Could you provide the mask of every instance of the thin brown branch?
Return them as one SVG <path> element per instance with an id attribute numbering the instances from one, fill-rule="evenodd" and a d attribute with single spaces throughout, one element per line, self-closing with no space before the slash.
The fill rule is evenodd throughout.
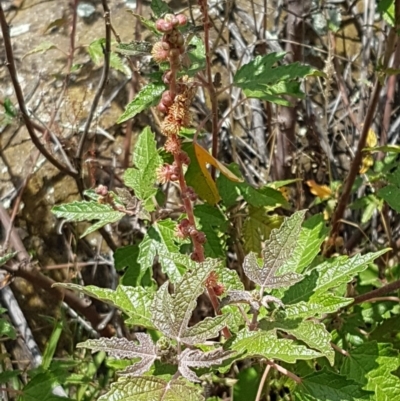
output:
<path id="1" fill-rule="evenodd" d="M 108 77 L 110 66 L 111 42 L 111 35 L 110 12 L 108 5 L 106 0 L 102 0 L 102 4 L 104 12 L 105 28 L 104 60 L 102 75 L 98 87 L 97 91 L 95 95 L 85 124 L 84 129 L 81 135 L 76 153 L 76 158 L 79 164 L 82 158 L 84 147 L 85 142 L 100 99 L 108 81 Z"/>
<path id="2" fill-rule="evenodd" d="M 69 176 L 76 177 L 79 173 L 75 170 L 71 170 L 62 164 L 50 153 L 47 150 L 36 135 L 35 131 L 28 113 L 23 93 L 18 80 L 16 67 L 10 38 L 9 29 L 1 2 L 0 3 L 0 23 L 2 31 L 5 50 L 6 52 L 6 63 L 12 82 L 23 119 L 30 137 L 33 143 L 43 156 L 52 164 L 61 171 Z"/>
<path id="3" fill-rule="evenodd" d="M 324 253 L 328 255 L 338 235 L 340 226 L 348 203 L 353 185 L 356 178 L 359 173 L 359 170 L 363 155 L 363 150 L 366 145 L 367 136 L 373 120 L 377 106 L 382 85 L 377 79 L 371 96 L 371 100 L 369 106 L 361 132 L 356 152 L 347 177 L 344 184 L 344 188 L 335 211 L 332 217 L 331 222 L 332 231 L 329 240 L 326 245 Z"/>
<path id="4" fill-rule="evenodd" d="M 77 296 L 71 291 L 52 287 L 56 282 L 33 268 L 29 262 L 30 257 L 15 229 L 11 229 L 10 242 L 13 248 L 18 252 L 17 257 L 20 262 L 17 268 L 6 266 L 2 266 L 3 269 L 11 273 L 15 276 L 23 278 L 29 282 L 37 288 L 43 289 L 51 295 L 55 300 L 63 301 L 77 312 L 83 315 L 102 336 L 110 337 L 114 334 L 111 326 L 107 326 L 99 330 L 98 326 L 103 322 L 103 318 L 98 314 L 93 304 L 87 303 L 84 299 Z M 0 204 L 0 220 L 5 227 L 10 227 L 10 219 L 5 209 Z"/>
<path id="5" fill-rule="evenodd" d="M 400 289 L 400 280 L 397 280 L 393 282 L 375 290 L 373 290 L 364 294 L 355 297 L 353 303 L 350 305 L 355 305 L 360 304 L 366 302 L 370 302 L 376 298 L 379 298 L 391 293 Z"/>

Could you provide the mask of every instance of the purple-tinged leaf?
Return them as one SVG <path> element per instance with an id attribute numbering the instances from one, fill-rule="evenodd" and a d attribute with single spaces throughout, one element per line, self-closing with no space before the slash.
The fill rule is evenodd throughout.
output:
<path id="1" fill-rule="evenodd" d="M 176 285 L 174 294 L 170 295 L 168 291 L 168 282 L 164 283 L 159 289 L 156 294 L 153 302 L 152 309 L 153 322 L 157 329 L 161 331 L 164 335 L 181 343 L 192 345 L 196 343 L 202 342 L 209 338 L 215 337 L 218 333 L 225 325 L 226 316 L 219 316 L 215 318 L 208 318 L 194 326 L 189 328 L 188 324 L 197 303 L 196 300 L 204 291 L 204 284 L 211 271 L 215 270 L 218 262 L 211 260 L 206 260 L 195 269 L 186 273 L 180 282 Z"/>
<path id="2" fill-rule="evenodd" d="M 263 251 L 263 267 L 260 268 L 255 254 L 251 253 L 245 257 L 243 268 L 246 275 L 253 281 L 261 286 L 262 290 L 267 288 L 272 289 L 291 285 L 300 280 L 302 276 L 296 273 L 291 272 L 280 276 L 275 275 L 279 268 L 283 266 L 290 258 L 296 246 L 301 229 L 301 225 L 305 215 L 305 211 L 295 212 L 291 217 L 285 219 L 280 228 L 272 230 L 269 238 L 266 242 Z"/>
<path id="3" fill-rule="evenodd" d="M 227 305 L 234 304 L 244 303 L 250 305 L 251 314 L 259 310 L 260 309 L 260 305 L 258 301 L 254 298 L 252 293 L 247 291 L 233 290 L 234 291 L 229 291 L 226 297 L 221 300 L 220 304 L 220 308 L 222 308 Z"/>
<path id="4" fill-rule="evenodd" d="M 221 348 L 214 350 L 206 352 L 196 349 L 194 350 L 187 348 L 182 353 L 179 359 L 179 366 L 178 368 L 183 377 L 184 377 L 190 381 L 197 382 L 201 382 L 197 376 L 190 368 L 204 368 L 209 367 L 215 365 L 220 365 L 223 361 L 231 356 L 235 352 L 229 351 L 225 351 Z"/>
<path id="5" fill-rule="evenodd" d="M 136 333 L 135 335 L 140 344 L 137 344 L 124 338 L 104 338 L 88 340 L 76 346 L 80 348 L 88 348 L 92 350 L 92 352 L 103 351 L 113 357 L 121 359 L 126 359 L 141 358 L 141 360 L 126 368 L 121 374 L 126 375 L 140 375 L 148 371 L 154 361 L 157 357 L 156 348 L 149 335 L 144 333 Z"/>

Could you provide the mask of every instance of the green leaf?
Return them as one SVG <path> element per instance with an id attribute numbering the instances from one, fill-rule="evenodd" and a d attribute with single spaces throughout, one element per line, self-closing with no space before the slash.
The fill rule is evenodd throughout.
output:
<path id="1" fill-rule="evenodd" d="M 111 390 L 107 393 L 99 398 L 98 401 L 204 401 L 204 397 L 201 395 L 202 387 L 196 387 L 189 382 L 182 380 L 174 380 L 169 382 L 154 376 L 143 376 L 141 377 L 134 377 L 127 379 L 121 379 L 111 385 Z"/>
<path id="2" fill-rule="evenodd" d="M 182 243 L 175 234 L 176 223 L 169 219 L 156 222 L 153 226 L 149 228 L 145 236 L 139 246 L 139 253 L 138 260 L 141 270 L 141 278 L 146 271 L 153 266 L 154 259 L 158 254 L 158 261 L 161 265 L 162 271 L 168 275 L 169 279 L 173 282 L 179 280 L 187 269 L 195 268 L 196 263 L 192 261 L 188 255 L 179 253 L 179 247 Z"/>
<path id="3" fill-rule="evenodd" d="M 309 347 L 320 351 L 329 361 L 333 367 L 334 362 L 334 351 L 330 343 L 331 343 L 332 339 L 330 334 L 322 323 L 315 323 L 317 322 L 303 320 L 298 317 L 293 317 L 292 319 L 288 319 L 284 316 L 280 316 L 276 321 L 268 321 L 267 319 L 263 319 L 260 323 L 259 327 L 264 330 L 273 330 L 278 329 L 292 335 L 305 343 Z"/>
<path id="4" fill-rule="evenodd" d="M 139 136 L 134 149 L 133 158 L 134 168 L 126 169 L 124 176 L 124 181 L 126 185 L 132 188 L 135 192 L 136 197 L 144 201 L 155 195 L 157 191 L 155 187 L 156 177 L 156 170 L 161 164 L 161 158 L 158 153 L 154 134 L 151 131 L 149 127 L 146 127 Z"/>
<path id="5" fill-rule="evenodd" d="M 341 375 L 323 369 L 323 370 L 312 374 L 302 378 L 302 383 L 296 388 L 296 396 L 300 395 L 299 399 L 303 399 L 302 395 L 311 396 L 304 399 L 318 401 L 322 400 L 329 401 L 349 401 L 370 400 L 370 393 L 361 389 L 360 385 L 356 382 Z"/>
<path id="6" fill-rule="evenodd" d="M 367 151 L 371 153 L 382 152 L 387 152 L 400 153 L 400 146 L 398 145 L 382 145 L 384 146 L 371 147 L 367 147 L 362 150 Z M 394 0 L 389 0 L 392 1 Z"/>
<path id="7" fill-rule="evenodd" d="M 139 332 L 135 333 L 135 337 L 138 342 L 138 344 L 125 338 L 116 338 L 118 337 L 109 338 L 91 339 L 77 345 L 78 348 L 87 348 L 91 349 L 92 353 L 102 351 L 114 358 L 121 359 L 133 359 L 140 358 L 140 361 L 129 364 L 123 371 L 119 372 L 119 375 L 139 376 L 147 372 L 157 358 L 157 349 L 149 334 Z"/>
<path id="8" fill-rule="evenodd" d="M 129 77 L 131 74 L 131 72 L 128 66 L 127 66 L 119 55 L 111 51 L 110 56 L 110 67 L 124 74 L 124 75 Z"/>
<path id="9" fill-rule="evenodd" d="M 246 183 L 239 183 L 238 187 L 241 194 L 247 203 L 252 206 L 258 208 L 266 206 L 272 207 L 276 207 L 281 205 L 286 206 L 288 205 L 286 200 L 280 191 L 267 186 L 257 189 L 251 186 Z"/>
<path id="10" fill-rule="evenodd" d="M 373 215 L 376 210 L 382 210 L 383 204 L 383 200 L 379 198 L 373 194 L 368 195 L 358 199 L 351 204 L 350 208 L 354 210 L 361 210 L 362 214 L 361 219 L 361 223 L 364 224 L 371 220 Z"/>
<path id="11" fill-rule="evenodd" d="M 395 25 L 395 7 L 394 0 L 380 0 L 377 5 L 377 9 L 382 15 L 384 19 L 389 26 L 394 27 Z"/>
<path id="12" fill-rule="evenodd" d="M 61 321 L 56 321 L 52 332 L 49 339 L 48 339 L 45 350 L 43 354 L 42 366 L 45 370 L 49 369 L 51 363 L 53 359 L 58 343 L 64 328 L 63 322 Z"/>
<path id="13" fill-rule="evenodd" d="M 111 205 L 98 203 L 94 201 L 78 201 L 67 204 L 52 207 L 52 212 L 59 218 L 63 218 L 67 221 L 75 221 L 79 222 L 82 221 L 99 220 L 99 222 L 95 223 L 84 232 L 81 237 L 83 237 L 107 224 L 119 221 L 119 220 L 126 214 L 113 209 Z"/>
<path id="14" fill-rule="evenodd" d="M 218 191 L 222 199 L 223 204 L 228 208 L 232 207 L 237 201 L 237 199 L 240 194 L 239 189 L 237 183 L 230 180 L 224 175 L 220 174 L 216 180 Z M 242 178 L 238 164 L 232 163 L 226 167 L 231 171 L 238 177 Z"/>
<path id="15" fill-rule="evenodd" d="M 390 184 L 378 190 L 377 195 L 386 201 L 391 208 L 400 213 L 400 189 L 398 186 Z"/>
<path id="16" fill-rule="evenodd" d="M 312 296 L 307 302 L 303 301 L 298 302 L 292 305 L 287 305 L 284 297 L 282 301 L 286 304 L 285 313 L 287 317 L 297 318 L 295 317 L 308 318 L 315 317 L 320 318 L 327 314 L 336 312 L 342 308 L 352 303 L 354 299 L 350 298 L 339 297 L 326 293 L 321 293 Z"/>
<path id="17" fill-rule="evenodd" d="M 40 373 L 30 380 L 23 390 L 23 394 L 21 399 L 24 401 L 73 401 L 73 399 L 56 396 L 51 393 L 53 389 L 60 384 L 60 376 L 53 371 L 50 370 L 44 373 Z M 63 375 L 68 374 L 68 372 L 62 372 Z"/>
<path id="18" fill-rule="evenodd" d="M 145 327 L 150 329 L 154 329 L 154 325 L 151 321 L 150 307 L 153 300 L 154 293 L 150 288 L 125 286 L 119 285 L 115 291 L 110 289 L 93 286 L 81 286 L 76 284 L 56 283 L 53 286 L 75 290 L 94 298 L 100 300 L 121 310 L 129 316 L 125 323 L 129 325 L 135 325 Z"/>
<path id="19" fill-rule="evenodd" d="M 321 245 L 325 239 L 329 231 L 329 230 L 326 226 L 322 215 L 317 214 L 304 222 L 295 248 L 292 257 L 279 269 L 280 273 L 291 272 L 303 273 L 306 267 L 310 265 L 319 252 Z"/>
<path id="20" fill-rule="evenodd" d="M 114 254 L 114 264 L 117 271 L 127 268 L 124 275 L 121 279 L 120 284 L 127 285 L 136 286 L 141 273 L 140 264 L 138 263 L 139 247 L 138 245 L 130 245 L 118 248 Z"/>
<path id="21" fill-rule="evenodd" d="M 197 36 L 193 36 L 189 43 L 190 48 L 195 48 L 188 52 L 188 56 L 190 60 L 190 64 L 189 68 L 184 71 L 184 75 L 193 76 L 200 71 L 203 71 L 205 68 L 205 48 L 203 40 Z"/>
<path id="22" fill-rule="evenodd" d="M 9 97 L 5 98 L 3 102 L 4 112 L 6 116 L 10 121 L 13 117 L 14 119 L 17 115 L 17 111 L 14 106 Z"/>
<path id="23" fill-rule="evenodd" d="M 163 16 L 164 14 L 169 13 L 173 13 L 173 11 L 164 0 L 151 0 L 150 6 L 155 18 L 158 18 Z"/>
<path id="24" fill-rule="evenodd" d="M 234 386 L 233 391 L 233 400 L 238 401 L 248 401 L 256 399 L 257 391 L 261 379 L 261 375 L 256 367 L 249 367 L 240 370 L 237 376 L 237 381 Z"/>
<path id="25" fill-rule="evenodd" d="M 141 112 L 151 107 L 156 105 L 160 101 L 162 93 L 164 92 L 166 88 L 164 84 L 160 83 L 150 83 L 143 88 L 137 95 L 126 107 L 124 112 L 117 121 L 118 124 L 120 124 L 135 116 Z"/>
<path id="26" fill-rule="evenodd" d="M 15 340 L 17 336 L 16 332 L 13 326 L 6 320 L 1 318 L 0 321 L 0 338 L 5 336 L 13 340 Z"/>
<path id="27" fill-rule="evenodd" d="M 196 306 L 196 300 L 204 291 L 204 284 L 209 275 L 218 265 L 218 261 L 208 259 L 201 263 L 193 270 L 185 274 L 180 282 L 176 284 L 174 293 L 170 295 L 168 289 L 168 282 L 164 283 L 156 293 L 152 307 L 153 322 L 159 331 L 168 337 L 182 343 L 190 345 L 204 342 L 206 339 L 215 337 L 218 333 L 226 324 L 227 315 L 211 318 L 209 317 L 193 326 L 187 327 L 193 311 Z"/>
<path id="28" fill-rule="evenodd" d="M 274 65 L 279 61 L 283 59 L 286 53 L 271 53 L 265 56 L 257 56 L 254 60 L 240 68 L 234 76 L 234 84 L 243 89 L 246 96 L 258 98 L 290 107 L 290 102 L 283 98 L 282 95 L 289 95 L 295 97 L 303 97 L 304 95 L 300 88 L 300 84 L 293 81 L 311 75 L 324 75 L 312 67 L 296 63 L 280 66 Z"/>
<path id="29" fill-rule="evenodd" d="M 143 27 L 150 31 L 156 35 L 160 36 L 160 32 L 156 29 L 155 24 L 155 22 L 149 19 L 144 18 L 143 16 L 135 13 L 131 10 L 126 10 L 130 13 L 136 18 L 137 18 L 139 22 L 143 25 Z"/>
<path id="30" fill-rule="evenodd" d="M 340 373 L 354 380 L 362 385 L 365 390 L 369 390 L 375 392 L 375 396 L 374 400 L 379 401 L 389 401 L 396 398 L 400 393 L 400 379 L 391 373 L 400 367 L 399 351 L 393 349 L 390 344 L 379 344 L 374 341 L 370 341 L 350 351 L 348 357 L 346 357 L 342 366 Z"/>
<path id="31" fill-rule="evenodd" d="M 104 59 L 104 54 L 105 38 L 99 38 L 101 39 L 97 39 L 90 43 L 87 50 L 91 59 L 95 65 L 100 65 L 103 63 Z"/>
<path id="32" fill-rule="evenodd" d="M 380 256 L 386 253 L 389 249 L 387 248 L 380 251 L 363 255 L 357 254 L 350 259 L 346 256 L 341 256 L 327 261 L 319 265 L 315 269 L 319 275 L 314 293 L 322 293 L 332 288 L 349 282 L 354 276 L 367 268 L 370 263 Z"/>
<path id="33" fill-rule="evenodd" d="M 245 273 L 251 280 L 260 285 L 262 290 L 266 288 L 278 288 L 288 286 L 301 279 L 301 276 L 293 272 L 288 272 L 282 275 L 277 276 L 276 273 L 291 256 L 296 246 L 305 214 L 305 210 L 294 213 L 290 218 L 285 218 L 282 226 L 278 229 L 273 229 L 268 240 L 266 242 L 262 252 L 263 256 L 263 268 L 259 267 L 254 253 L 251 253 L 245 257 L 243 268 Z"/>
<path id="34" fill-rule="evenodd" d="M 10 370 L 8 371 L 4 371 L 0 373 L 0 384 L 4 384 L 13 379 L 18 377 L 22 372 L 19 370 Z"/>
<path id="35" fill-rule="evenodd" d="M 7 262 L 17 255 L 17 252 L 10 252 L 0 256 L 0 266 L 4 265 Z"/>
<path id="36" fill-rule="evenodd" d="M 244 219 L 242 234 L 243 232 L 244 247 L 247 252 L 255 252 L 257 255 L 261 253 L 263 242 L 268 239 L 272 230 L 280 227 L 283 221 L 283 217 L 278 215 L 271 215 L 266 208 L 255 208 L 249 205 L 249 210 L 245 220 Z"/>
<path id="37" fill-rule="evenodd" d="M 247 331 L 247 329 L 242 329 L 234 339 L 229 349 L 237 351 L 239 353 L 245 353 L 246 358 L 257 356 L 272 359 L 277 359 L 289 363 L 293 363 L 297 360 L 305 359 L 305 360 L 317 358 L 322 356 L 319 352 L 312 350 L 289 339 L 279 339 L 273 331 Z"/>
<path id="38" fill-rule="evenodd" d="M 223 235 L 227 229 L 227 220 L 222 212 L 216 207 L 206 204 L 201 205 L 196 205 L 194 209 L 194 215 L 199 219 L 199 228 L 206 234 L 207 241 L 204 245 L 205 253 L 206 257 L 215 258 L 224 258 L 226 253 L 225 248 L 225 241 Z"/>

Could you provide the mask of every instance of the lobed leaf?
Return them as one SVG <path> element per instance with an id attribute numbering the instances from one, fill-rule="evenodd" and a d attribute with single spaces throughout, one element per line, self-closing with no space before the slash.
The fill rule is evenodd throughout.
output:
<path id="1" fill-rule="evenodd" d="M 361 389 L 359 384 L 353 380 L 345 377 L 334 372 L 323 369 L 322 371 L 316 372 L 303 378 L 301 383 L 296 390 L 296 396 L 299 395 L 301 400 L 303 395 L 308 396 L 304 399 L 318 401 L 322 400 L 331 401 L 353 401 L 370 400 L 370 393 Z"/>
<path id="2" fill-rule="evenodd" d="M 148 371 L 157 357 L 156 348 L 149 335 L 145 333 L 135 333 L 135 337 L 139 341 L 138 345 L 124 338 L 107 338 L 93 339 L 77 344 L 77 347 L 82 348 L 89 348 L 94 352 L 103 351 L 115 358 L 122 359 L 129 359 L 140 358 L 141 360 L 129 366 L 119 374 L 138 376 Z"/>
<path id="3" fill-rule="evenodd" d="M 334 361 L 334 351 L 331 345 L 332 338 L 330 334 L 322 323 L 318 323 L 311 321 L 302 320 L 301 318 L 297 317 L 287 319 L 284 315 L 275 321 L 269 321 L 265 319 L 261 321 L 259 326 L 261 329 L 266 331 L 278 329 L 292 335 L 303 342 L 308 346 L 321 352 L 329 361 L 333 367 Z"/>
<path id="4" fill-rule="evenodd" d="M 291 272 L 303 273 L 305 268 L 310 265 L 319 252 L 321 245 L 325 239 L 329 231 L 325 223 L 322 215 L 318 214 L 305 221 L 302 226 L 297 242 L 297 244 L 290 259 L 280 268 L 280 273 Z"/>
<path id="5" fill-rule="evenodd" d="M 279 339 L 274 331 L 265 331 L 261 330 L 248 332 L 246 328 L 239 332 L 229 348 L 240 353 L 245 353 L 246 357 L 258 356 L 270 359 L 277 359 L 289 363 L 293 363 L 297 360 L 305 360 L 317 358 L 322 356 L 322 354 L 316 351 L 312 350 L 289 339 Z"/>
<path id="6" fill-rule="evenodd" d="M 319 275 L 314 292 L 322 293 L 332 288 L 348 282 L 357 274 L 365 270 L 375 259 L 384 254 L 390 250 L 387 248 L 379 251 L 363 255 L 357 254 L 349 259 L 347 256 L 341 256 L 324 262 L 316 267 L 315 268 Z"/>
<path id="7" fill-rule="evenodd" d="M 121 219 L 125 214 L 121 212 L 114 210 L 110 205 L 106 204 L 101 204 L 97 202 L 93 201 L 78 201 L 67 204 L 52 207 L 52 211 L 57 217 L 66 219 L 68 221 L 88 221 L 92 220 L 109 221 L 115 220 L 116 218 Z"/>
<path id="8" fill-rule="evenodd" d="M 204 401 L 204 398 L 201 394 L 202 389 L 198 388 L 183 380 L 174 380 L 169 382 L 154 376 L 142 376 L 126 379 L 121 379 L 111 385 L 111 390 L 107 393 L 98 398 L 98 401 Z"/>
<path id="9" fill-rule="evenodd" d="M 143 111 L 151 107 L 156 105 L 160 101 L 162 93 L 165 91 L 165 85 L 161 83 L 150 83 L 140 90 L 136 97 L 127 105 L 124 112 L 117 121 L 118 125 L 132 118 Z"/>
<path id="10" fill-rule="evenodd" d="M 290 102 L 282 97 L 282 95 L 288 95 L 299 98 L 303 98 L 304 94 L 300 89 L 300 83 L 296 80 L 311 75 L 322 75 L 324 74 L 309 66 L 293 63 L 287 65 L 277 66 L 277 62 L 282 60 L 286 53 L 271 53 L 265 56 L 258 56 L 253 60 L 239 69 L 234 77 L 234 84 L 243 89 L 247 97 L 251 97 L 258 98 L 286 106 L 291 106 Z"/>
<path id="11" fill-rule="evenodd" d="M 279 270 L 291 256 L 297 244 L 302 222 L 306 211 L 295 212 L 290 218 L 285 218 L 282 226 L 278 229 L 273 229 L 268 240 L 265 243 L 263 254 L 263 267 L 259 268 L 255 254 L 251 253 L 245 257 L 243 268 L 245 273 L 251 280 L 260 285 L 262 289 L 267 288 L 278 288 L 291 285 L 300 280 L 302 276 L 295 273 L 291 272 L 278 276 L 274 274 Z"/>
<path id="12" fill-rule="evenodd" d="M 379 344 L 374 341 L 370 341 L 355 348 L 349 351 L 349 356 L 345 359 L 340 371 L 343 374 L 361 384 L 365 390 L 369 390 L 375 393 L 375 400 L 380 401 L 389 401 L 395 399 L 400 393 L 400 381 L 398 377 L 391 373 L 400 367 L 400 359 L 398 350 L 393 349 L 390 344 Z"/>
<path id="13" fill-rule="evenodd" d="M 151 131 L 149 127 L 146 127 L 139 136 L 134 149 L 133 160 L 135 167 L 125 170 L 124 179 L 125 184 L 133 189 L 137 198 L 141 200 L 145 201 L 156 194 L 157 190 L 155 186 L 157 174 L 156 175 L 156 170 L 161 164 L 161 158 L 158 153 L 154 134 Z"/>
<path id="14" fill-rule="evenodd" d="M 186 348 L 181 354 L 179 358 L 179 366 L 178 368 L 183 377 L 184 377 L 190 381 L 197 382 L 201 382 L 197 376 L 190 368 L 200 368 L 209 367 L 215 365 L 220 365 L 226 359 L 232 356 L 233 352 L 231 351 L 226 351 L 221 348 L 212 351 L 204 352 L 198 349 L 192 349 Z"/>
<path id="15" fill-rule="evenodd" d="M 178 284 L 176 284 L 174 294 L 170 295 L 168 291 L 168 282 L 164 283 L 159 289 L 156 294 L 152 306 L 152 315 L 154 324 L 162 333 L 168 337 L 176 340 L 185 344 L 194 344 L 215 336 L 225 325 L 225 320 L 228 316 L 219 316 L 215 318 L 208 318 L 194 326 L 189 328 L 188 324 L 191 317 L 192 313 L 196 306 L 196 299 L 203 293 L 205 281 L 209 275 L 217 266 L 218 262 L 209 259 L 204 262 L 199 264 L 195 270 L 186 273 Z"/>
<path id="16" fill-rule="evenodd" d="M 145 327 L 150 329 L 154 329 L 154 326 L 151 320 L 150 307 L 155 293 L 150 288 L 125 286 L 119 285 L 116 290 L 107 289 L 94 286 L 82 286 L 75 284 L 57 283 L 52 286 L 75 290 L 94 298 L 116 307 L 126 313 L 129 318 L 125 321 L 129 325 L 135 325 Z"/>

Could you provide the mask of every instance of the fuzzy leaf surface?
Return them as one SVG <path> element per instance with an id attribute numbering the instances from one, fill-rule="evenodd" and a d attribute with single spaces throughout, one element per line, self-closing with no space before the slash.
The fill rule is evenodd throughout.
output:
<path id="1" fill-rule="evenodd" d="M 296 388 L 296 399 L 301 399 L 320 401 L 320 400 L 331 401 L 364 401 L 371 400 L 372 393 L 362 390 L 359 384 L 355 381 L 344 376 L 324 370 L 312 374 L 302 378 L 302 383 Z M 302 397 L 304 394 L 306 397 Z"/>
<path id="2" fill-rule="evenodd" d="M 261 269 L 258 265 L 256 255 L 251 253 L 245 257 L 243 268 L 246 275 L 253 281 L 258 284 L 263 288 L 279 288 L 285 286 L 289 286 L 300 280 L 302 276 L 298 275 L 297 273 L 291 272 L 278 276 L 275 275 L 278 269 L 282 267 L 291 256 L 296 246 L 302 223 L 306 211 L 300 211 L 295 213 L 290 218 L 285 218 L 283 223 L 279 229 L 273 229 L 268 240 L 265 242 L 265 246 L 263 250 L 263 266 Z"/>
<path id="3" fill-rule="evenodd" d="M 161 0 L 152 0 L 150 4 L 151 9 L 155 17 L 158 18 L 162 16 L 167 13 L 173 13 L 173 11 L 168 5 L 165 1 Z"/>
<path id="4" fill-rule="evenodd" d="M 118 125 L 132 118 L 141 112 L 155 105 L 160 101 L 162 93 L 165 91 L 165 85 L 158 83 L 150 83 L 140 90 L 136 97 L 127 105 L 124 112 L 117 121 Z"/>
<path id="5" fill-rule="evenodd" d="M 197 376 L 190 368 L 202 368 L 209 367 L 215 365 L 220 365 L 226 359 L 233 355 L 231 351 L 225 351 L 221 348 L 212 351 L 204 352 L 198 349 L 192 349 L 186 348 L 180 356 L 179 361 L 179 366 L 178 368 L 182 375 L 184 377 L 190 381 L 195 382 L 201 382 Z"/>
<path id="6" fill-rule="evenodd" d="M 280 270 L 280 273 L 291 272 L 303 273 L 304 269 L 311 264 L 311 263 L 320 251 L 320 247 L 329 231 L 329 230 L 326 226 L 322 215 L 314 215 L 303 223 L 298 239 L 297 244 L 290 259 L 284 264 Z"/>
<path id="7" fill-rule="evenodd" d="M 137 376 L 147 372 L 157 357 L 156 347 L 148 334 L 144 333 L 135 333 L 135 335 L 140 344 L 137 344 L 124 338 L 109 338 L 91 339 L 77 345 L 78 348 L 89 348 L 94 352 L 103 351 L 114 358 L 123 359 L 129 359 L 140 358 L 141 360 L 127 367 L 121 374 Z"/>
<path id="8" fill-rule="evenodd" d="M 153 300 L 154 294 L 153 290 L 147 288 L 126 286 L 119 285 L 115 291 L 110 289 L 93 286 L 81 286 L 76 284 L 58 283 L 53 285 L 55 286 L 75 290 L 94 298 L 116 307 L 126 313 L 129 318 L 125 321 L 129 325 L 137 325 L 151 329 L 155 329 L 151 320 L 150 308 Z"/>
<path id="9" fill-rule="evenodd" d="M 339 297 L 328 293 L 320 293 L 311 297 L 307 302 L 301 301 L 292 305 L 287 305 L 286 303 L 285 314 L 286 316 L 295 318 L 297 317 L 306 318 L 315 317 L 319 318 L 326 314 L 333 313 L 350 304 L 354 301 L 352 298 Z"/>
<path id="10" fill-rule="evenodd" d="M 283 316 L 275 321 L 268 321 L 264 318 L 260 323 L 260 328 L 264 330 L 280 330 L 292 335 L 306 344 L 310 347 L 319 351 L 328 359 L 332 366 L 334 362 L 334 351 L 330 344 L 332 340 L 331 335 L 322 323 L 318 323 L 311 321 L 303 320 L 299 318 L 287 319 Z"/>
<path id="11" fill-rule="evenodd" d="M 194 269 L 196 265 L 188 255 L 179 253 L 179 248 L 183 241 L 179 241 L 175 234 L 176 223 L 169 219 L 155 222 L 148 230 L 139 246 L 138 262 L 141 268 L 141 276 L 149 269 L 153 266 L 154 259 L 158 254 L 158 261 L 161 265 L 163 272 L 167 274 L 171 282 L 175 282 L 182 278 L 183 273 L 188 269 Z"/>
<path id="12" fill-rule="evenodd" d="M 162 333 L 168 337 L 184 343 L 192 345 L 203 341 L 208 338 L 216 336 L 221 329 L 226 325 L 225 321 L 228 316 L 219 316 L 215 318 L 208 318 L 189 328 L 188 324 L 191 317 L 192 313 L 196 306 L 196 300 L 204 292 L 204 283 L 210 272 L 217 267 L 218 262 L 211 260 L 207 260 L 200 264 L 193 270 L 186 273 L 178 284 L 176 284 L 174 294 L 170 295 L 168 291 L 168 282 L 164 283 L 156 293 L 152 306 L 153 323 Z"/>
<path id="13" fill-rule="evenodd" d="M 300 83 L 295 80 L 305 77 L 309 75 L 322 75 L 317 70 L 309 66 L 293 63 L 281 66 L 276 66 L 277 62 L 283 59 L 286 53 L 271 53 L 265 56 L 258 56 L 249 63 L 241 67 L 234 76 L 234 84 L 243 89 L 246 96 L 258 98 L 286 106 L 291 106 L 290 102 L 283 98 L 282 95 L 288 95 L 299 98 L 303 98 L 304 94 L 300 89 Z"/>
<path id="14" fill-rule="evenodd" d="M 380 256 L 386 253 L 390 249 L 384 249 L 379 251 L 363 255 L 357 254 L 349 259 L 347 256 L 341 256 L 327 261 L 319 265 L 315 269 L 319 275 L 314 293 L 321 293 L 345 283 L 349 282 L 357 274 L 365 270 L 368 266 L 371 263 Z"/>
<path id="15" fill-rule="evenodd" d="M 125 214 L 119 211 L 115 210 L 108 204 L 101 204 L 95 201 L 78 201 L 67 204 L 60 205 L 52 207 L 52 212 L 59 218 L 63 218 L 67 221 L 83 221 L 100 220 L 86 230 L 82 237 L 102 227 L 107 224 L 119 221 Z"/>
<path id="16" fill-rule="evenodd" d="M 121 379 L 111 385 L 111 390 L 107 393 L 99 398 L 98 401 L 204 401 L 204 398 L 201 394 L 202 388 L 194 386 L 187 382 L 182 380 L 176 380 L 169 382 L 154 376 L 142 376 L 125 379 Z"/>
<path id="17" fill-rule="evenodd" d="M 399 352 L 392 348 L 391 344 L 380 344 L 373 341 L 361 345 L 353 350 L 349 351 L 349 357 L 345 359 L 340 372 L 350 378 L 363 385 L 363 389 L 375 392 L 375 401 L 387 401 L 395 399 L 400 395 L 400 379 L 391 373 L 399 368 L 400 362 Z"/>
<path id="18" fill-rule="evenodd" d="M 204 246 L 206 257 L 215 258 L 223 258 L 225 254 L 225 242 L 222 233 L 225 233 L 227 228 L 227 221 L 225 216 L 218 208 L 205 204 L 201 205 L 196 205 L 194 209 L 194 214 L 199 220 L 200 226 L 199 228 L 205 233 L 207 240 Z"/>
<path id="19" fill-rule="evenodd" d="M 262 330 L 250 332 L 245 329 L 243 329 L 232 342 L 231 349 L 239 353 L 246 352 L 246 357 L 259 356 L 271 359 L 277 359 L 289 363 L 293 363 L 297 360 L 305 360 L 317 358 L 323 356 L 319 352 L 312 350 L 289 339 L 279 339 L 274 331 L 264 331 Z"/>
<path id="20" fill-rule="evenodd" d="M 156 194 L 157 191 L 155 187 L 156 177 L 156 170 L 161 164 L 161 158 L 158 153 L 154 134 L 151 131 L 149 127 L 146 127 L 139 136 L 134 149 L 133 160 L 135 167 L 126 170 L 124 176 L 125 184 L 130 187 L 135 191 L 135 194 L 139 199 L 144 201 Z"/>
<path id="21" fill-rule="evenodd" d="M 252 311 L 258 311 L 260 307 L 259 301 L 258 303 L 256 299 L 255 300 L 251 292 L 247 291 L 239 290 L 234 290 L 228 292 L 226 297 L 223 298 L 220 303 L 220 308 L 222 308 L 227 305 L 237 304 L 242 303 L 250 305 Z"/>

